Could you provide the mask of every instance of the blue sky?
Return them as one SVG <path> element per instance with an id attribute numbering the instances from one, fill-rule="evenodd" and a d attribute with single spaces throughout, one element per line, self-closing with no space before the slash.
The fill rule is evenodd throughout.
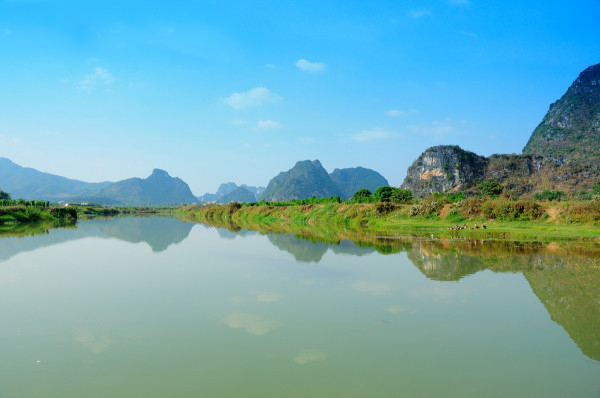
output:
<path id="1" fill-rule="evenodd" d="M 320 1 L 199 1 L 195 2 L 63 1 L 2 1 L 0 10 L 0 154 L 23 166 L 87 181 L 115 181 L 131 177 L 147 177 L 155 167 L 186 180 L 196 195 L 215 191 L 222 181 L 265 186 L 274 175 L 293 166 L 297 160 L 319 159 L 326 169 L 360 166 L 376 169 L 395 186 L 400 186 L 411 162 L 430 145 L 455 144 L 482 155 L 520 152 L 551 103 L 558 99 L 583 69 L 600 61 L 600 1 L 508 1 L 448 0 L 416 1 Z"/>

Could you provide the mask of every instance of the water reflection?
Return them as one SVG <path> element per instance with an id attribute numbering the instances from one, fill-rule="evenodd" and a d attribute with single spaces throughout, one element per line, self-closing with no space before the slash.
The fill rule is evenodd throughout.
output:
<path id="1" fill-rule="evenodd" d="M 377 252 L 382 254 L 405 253 L 410 261 L 429 279 L 439 281 L 456 281 L 484 270 L 496 272 L 522 273 L 554 321 L 562 326 L 584 354 L 593 359 L 600 361 L 600 252 L 598 244 L 552 243 L 468 240 L 441 240 L 417 238 L 401 238 L 371 237 L 353 233 L 319 235 L 266 232 L 268 241 L 281 250 L 290 253 L 297 261 L 319 263 L 328 251 L 338 254 L 362 256 Z M 381 296 L 400 288 L 386 283 L 361 280 L 351 285 L 356 291 L 377 296 Z M 451 292 L 441 286 L 435 291 L 415 293 L 429 295 L 438 300 L 446 300 Z M 410 311 L 402 307 L 390 306 L 386 312 L 397 313 Z"/>
<path id="2" fill-rule="evenodd" d="M 117 218 L 81 220 L 75 225 L 65 228 L 55 228 L 44 225 L 25 226 L 16 231 L 0 235 L 0 263 L 22 252 L 29 252 L 40 248 L 63 243 L 73 240 L 91 237 L 104 238 L 113 238 L 132 243 L 138 243 L 142 242 L 149 245 L 153 252 L 160 252 L 165 250 L 171 245 L 179 243 L 186 239 L 195 224 L 181 221 L 171 217 L 122 217 Z"/>
<path id="3" fill-rule="evenodd" d="M 292 256 L 297 262 L 320 263 L 327 253 L 356 256 L 373 256 L 377 253 L 384 254 L 403 253 L 427 279 L 444 282 L 457 281 L 484 270 L 496 273 L 521 273 L 546 309 L 553 321 L 561 325 L 585 355 L 600 362 L 600 260 L 598 244 L 529 243 L 473 240 L 441 240 L 417 238 L 387 238 L 362 235 L 356 232 L 326 232 L 293 234 L 268 231 L 248 231 L 232 224 L 223 229 L 223 224 L 217 228 L 218 236 L 227 239 L 262 236 L 271 244 Z M 169 246 L 185 241 L 195 223 L 183 223 L 175 218 L 161 217 L 127 217 L 107 219 L 80 220 L 76 228 L 46 229 L 37 227 L 27 238 L 11 237 L 0 239 L 0 263 L 7 260 L 19 253 L 87 237 L 112 238 L 134 243 L 144 242 L 155 252 L 165 251 Z M 281 326 L 281 321 L 245 312 L 233 312 L 221 320 L 222 324 L 255 336 L 262 336 Z M 375 297 L 383 297 L 399 290 L 402 286 L 384 281 L 363 279 L 348 285 L 357 292 Z M 111 339 L 83 330 L 75 332 L 75 340 L 94 354 L 109 350 Z M 275 303 L 285 298 L 279 292 L 257 288 L 244 297 L 230 296 L 232 305 L 249 301 L 257 303 Z M 414 291 L 414 295 L 428 295 L 436 300 L 445 301 L 453 294 L 449 284 L 441 284 L 429 291 Z M 300 364 L 325 360 L 325 354 L 311 348 L 297 353 L 293 360 Z M 415 313 L 413 309 L 390 303 L 383 308 L 387 314 Z M 311 286 L 315 280 L 302 277 L 297 282 L 302 285 Z M 6 274 L 0 277 L 0 283 L 12 281 L 17 276 Z M 21 236 L 29 235 L 28 231 L 21 231 Z M 365 260 L 365 267 L 372 263 Z"/>

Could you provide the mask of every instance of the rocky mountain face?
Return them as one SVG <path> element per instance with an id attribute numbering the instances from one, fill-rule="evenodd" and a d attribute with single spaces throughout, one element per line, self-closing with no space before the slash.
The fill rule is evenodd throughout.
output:
<path id="1" fill-rule="evenodd" d="M 329 175 L 332 181 L 338 186 L 342 193 L 341 197 L 344 199 L 350 199 L 354 193 L 361 189 L 367 189 L 373 192 L 378 188 L 384 186 L 389 186 L 388 181 L 379 173 L 373 170 L 361 167 L 356 167 L 354 168 L 336 169 L 331 173 Z"/>
<path id="2" fill-rule="evenodd" d="M 424 196 L 428 194 L 442 192 L 457 192 L 465 189 L 468 182 L 482 178 L 487 164 L 486 158 L 464 150 L 457 146 L 436 146 L 428 149 L 420 155 L 418 159 L 409 167 L 405 181 L 402 185 L 402 189 L 410 189 L 416 196 Z"/>
<path id="3" fill-rule="evenodd" d="M 479 183 L 487 179 L 496 179 L 507 189 L 518 195 L 527 195 L 547 189 L 569 191 L 587 189 L 600 178 L 600 64 L 585 69 L 561 98 L 551 105 L 548 112 L 540 124 L 533 132 L 521 155 L 515 154 L 498 154 L 485 158 L 464 150 L 456 146 L 440 146 L 427 149 L 409 168 L 402 187 L 411 190 L 418 196 L 441 192 L 474 192 Z"/>
<path id="4" fill-rule="evenodd" d="M 170 206 L 179 205 L 183 203 L 190 204 L 196 203 L 197 199 L 192 193 L 187 183 L 178 178 L 171 177 L 166 171 L 158 169 L 154 169 L 153 173 L 147 179 L 132 178 L 113 183 L 99 192 L 98 196 L 111 198 L 121 204 L 137 206 Z"/>
<path id="5" fill-rule="evenodd" d="M 569 161 L 588 160 L 592 157 L 596 159 L 600 159 L 600 63 L 589 67 L 582 72 L 561 98 L 550 106 L 549 110 L 542 121 L 534 131 L 524 149 L 523 154 L 543 157 L 548 161 L 561 165 Z"/>
<path id="6" fill-rule="evenodd" d="M 41 172 L 32 168 L 23 167 L 6 158 L 0 158 L 0 188 L 6 192 L 10 193 L 13 198 L 21 198 L 31 200 L 46 200 L 54 202 L 71 199 L 78 196 L 85 195 L 92 195 L 111 184 L 111 182 L 93 183 L 85 182 L 47 173 Z"/>
<path id="7" fill-rule="evenodd" d="M 283 201 L 295 199 L 302 199 L 309 198 L 313 196 L 318 197 L 341 196 L 342 193 L 338 186 L 332 181 L 329 175 L 318 160 L 312 161 L 307 160 L 297 162 L 293 168 L 285 172 L 280 173 L 270 181 L 261 199 L 268 201 Z"/>

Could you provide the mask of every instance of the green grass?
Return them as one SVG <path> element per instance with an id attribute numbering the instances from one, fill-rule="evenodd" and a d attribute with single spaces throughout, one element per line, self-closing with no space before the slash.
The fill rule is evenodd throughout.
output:
<path id="1" fill-rule="evenodd" d="M 547 242 L 554 241 L 600 241 L 600 227 L 596 221 L 572 223 L 562 222 L 563 218 L 557 217 L 558 221 L 549 221 L 547 217 L 539 217 L 535 220 L 525 220 L 518 218 L 507 222 L 504 218 L 488 219 L 482 216 L 466 217 L 458 210 L 449 211 L 445 218 L 433 213 L 410 217 L 410 205 L 396 205 L 381 212 L 380 204 L 346 204 L 328 203 L 320 205 L 300 206 L 244 206 L 231 213 L 227 211 L 227 207 L 223 205 L 195 206 L 184 206 L 174 212 L 181 218 L 204 222 L 213 225 L 219 225 L 225 222 L 244 228 L 268 232 L 273 231 L 307 234 L 315 232 L 321 233 L 341 231 L 349 231 L 359 234 L 383 236 L 433 236 L 437 238 L 459 238 L 492 239 Z M 456 224 L 468 225 L 467 229 L 456 231 L 447 228 Z M 486 224 L 486 229 L 474 229 L 475 224 L 479 225 Z M 563 210 L 568 215 L 568 205 Z"/>

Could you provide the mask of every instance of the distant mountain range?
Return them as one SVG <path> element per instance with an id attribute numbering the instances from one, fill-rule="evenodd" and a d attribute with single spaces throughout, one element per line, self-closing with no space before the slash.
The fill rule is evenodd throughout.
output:
<path id="1" fill-rule="evenodd" d="M 343 169 L 336 169 L 329 175 L 318 160 L 306 160 L 297 162 L 294 167 L 286 172 L 282 172 L 271 180 L 260 200 L 273 201 L 280 201 L 309 198 L 313 196 L 319 198 L 333 196 L 339 196 L 344 199 L 349 199 L 357 191 L 362 188 L 368 189 L 372 191 L 381 186 L 389 185 L 386 179 L 378 173 L 372 170 L 360 167 Z"/>
<path id="2" fill-rule="evenodd" d="M 97 195 L 90 198 L 91 201 L 101 201 L 101 198 L 110 198 L 118 203 L 136 206 L 177 206 L 183 203 L 190 204 L 197 202 L 197 198 L 192 193 L 187 183 L 178 178 L 171 177 L 166 171 L 158 169 L 154 169 L 151 175 L 147 179 L 132 178 L 113 183 L 102 189 Z"/>
<path id="3" fill-rule="evenodd" d="M 528 195 L 548 189 L 568 192 L 589 189 L 591 185 L 600 179 L 600 63 L 586 68 L 578 77 L 559 100 L 551 104 L 548 112 L 532 134 L 521 154 L 496 154 L 486 158 L 456 146 L 437 146 L 426 149 L 410 167 L 402 187 L 411 190 L 418 196 L 441 192 L 477 192 L 478 184 L 488 179 L 495 179 L 501 183 L 505 189 L 517 195 Z"/>
<path id="4" fill-rule="evenodd" d="M 244 184 L 238 187 L 234 182 L 230 182 L 221 184 L 215 194 L 207 193 L 197 198 L 200 202 L 209 203 L 228 203 L 233 201 L 242 202 L 249 202 L 258 201 L 265 189 L 266 188 L 259 186 L 257 187 Z"/>
<path id="5" fill-rule="evenodd" d="M 34 169 L 20 166 L 6 158 L 0 157 L 0 189 L 10 193 L 13 198 L 22 198 L 30 200 L 48 200 L 53 202 L 57 202 L 61 200 L 70 200 L 76 197 L 96 194 L 97 193 L 111 184 L 112 182 L 90 183 L 42 172 Z"/>
<path id="6" fill-rule="evenodd" d="M 0 158 L 0 189 L 10 193 L 11 197 L 16 198 L 43 200 L 54 202 L 66 201 L 89 202 L 107 205 L 154 206 L 168 206 L 179 205 L 183 203 L 190 204 L 199 202 L 192 193 L 188 185 L 180 179 L 169 176 L 167 172 L 156 168 L 147 179 L 133 178 L 117 182 L 90 183 L 63 177 L 20 166 L 5 158 Z"/>
<path id="7" fill-rule="evenodd" d="M 233 202 L 252 202 L 264 199 L 270 201 L 329 196 L 351 197 L 357 189 L 366 188 L 373 191 L 380 186 L 388 185 L 387 180 L 375 171 L 360 167 L 344 169 L 336 169 L 329 175 L 318 160 L 298 162 L 291 170 L 281 173 L 271 180 L 267 188 L 236 184 L 232 182 L 221 184 L 215 194 L 206 194 L 199 197 L 194 196 L 187 183 L 176 177 L 171 177 L 165 170 L 155 169 L 150 176 L 144 179 L 132 178 L 116 182 L 90 183 L 63 177 L 20 166 L 5 158 L 0 158 L 0 189 L 11 194 L 12 198 L 47 200 L 54 203 L 64 201 L 85 202 L 106 205 L 145 206 L 174 206 L 206 202 L 228 203 Z"/>

